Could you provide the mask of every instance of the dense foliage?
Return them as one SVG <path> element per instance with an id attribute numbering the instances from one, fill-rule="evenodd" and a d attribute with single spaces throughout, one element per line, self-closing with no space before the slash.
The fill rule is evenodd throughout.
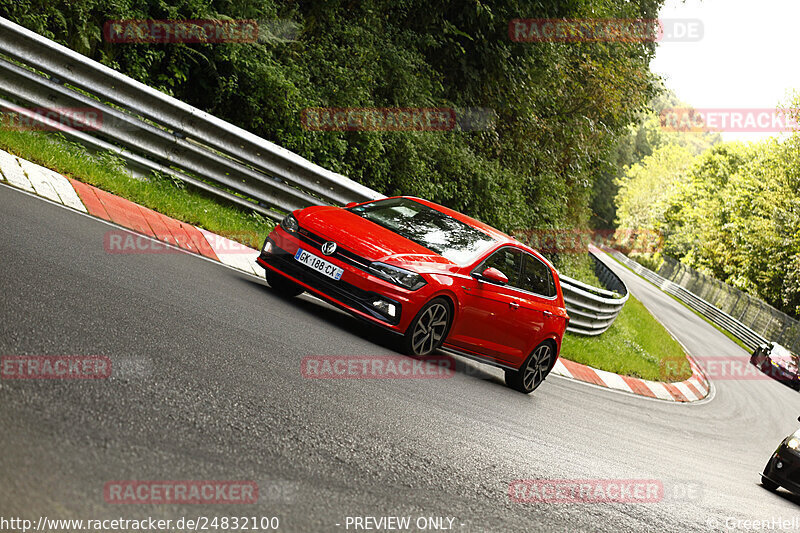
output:
<path id="1" fill-rule="evenodd" d="M 615 174 L 617 143 L 654 94 L 649 65 L 655 43 L 514 43 L 508 37 L 508 21 L 515 18 L 655 18 L 663 0 L 572 0 L 504 1 L 381 0 L 316 2 L 245 0 L 0 0 L 0 14 L 150 85 L 234 123 L 325 166 L 387 194 L 403 193 L 422 196 L 465 212 L 504 229 L 582 227 L 588 222 L 593 188 L 601 174 Z M 443 106 L 489 108 L 496 114 L 494 126 L 485 131 L 392 133 L 314 132 L 303 129 L 300 118 L 303 108 L 325 106 Z M 148 19 L 246 18 L 259 20 L 266 29 L 283 20 L 297 33 L 282 39 L 266 32 L 256 44 L 117 44 L 104 41 L 102 27 L 109 19 Z"/>
<path id="2" fill-rule="evenodd" d="M 781 141 L 775 139 L 747 145 L 733 142 L 717 144 L 698 157 L 679 145 L 666 145 L 629 169 L 622 181 L 617 201 L 620 224 L 625 226 L 639 224 L 662 233 L 664 253 L 762 299 L 789 314 L 800 316 L 800 136 L 796 135 Z"/>
<path id="3" fill-rule="evenodd" d="M 764 300 L 787 313 L 800 317 L 800 139 L 796 136 L 783 142 L 772 140 L 753 145 L 724 144 L 711 151 L 695 165 L 665 214 L 664 227 L 668 237 L 665 243 L 665 252 L 676 257 Z"/>
<path id="4" fill-rule="evenodd" d="M 682 154 L 683 159 L 688 160 L 693 156 L 701 154 L 715 144 L 721 142 L 720 133 L 706 132 L 694 132 L 690 133 L 670 130 L 662 125 L 663 114 L 675 109 L 687 109 L 691 107 L 683 103 L 670 91 L 663 86 L 659 86 L 657 94 L 650 103 L 649 108 L 640 114 L 637 122 L 629 127 L 626 135 L 622 136 L 618 144 L 615 156 L 615 163 L 608 172 L 601 173 L 594 188 L 592 225 L 596 228 L 608 228 L 617 227 L 618 218 L 624 221 L 623 227 L 627 230 L 641 227 L 642 220 L 633 220 L 625 213 L 617 214 L 620 187 L 625 187 L 635 174 L 643 179 L 649 168 L 655 165 L 645 158 L 653 156 L 657 159 L 668 158 L 675 164 L 676 151 Z M 647 193 L 661 198 L 665 191 L 650 188 Z M 622 209 L 629 209 L 627 196 L 624 192 L 621 196 Z M 631 191 L 645 188 L 634 185 Z M 646 201 L 646 194 L 642 193 L 641 201 Z M 662 149 L 670 154 L 658 153 Z"/>

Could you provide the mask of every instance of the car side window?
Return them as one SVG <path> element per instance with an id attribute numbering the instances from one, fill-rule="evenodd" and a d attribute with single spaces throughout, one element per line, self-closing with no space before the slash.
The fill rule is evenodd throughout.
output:
<path id="1" fill-rule="evenodd" d="M 556 295 L 555 286 L 550 268 L 543 262 L 537 258 L 529 254 L 525 254 L 522 272 L 520 288 L 533 293 L 547 297 L 552 297 Z"/>
<path id="2" fill-rule="evenodd" d="M 503 247 L 494 253 L 482 263 L 478 272 L 482 272 L 486 269 L 492 267 L 502 272 L 509 280 L 507 285 L 519 288 L 519 275 L 522 264 L 522 252 L 516 248 L 508 247 Z"/>

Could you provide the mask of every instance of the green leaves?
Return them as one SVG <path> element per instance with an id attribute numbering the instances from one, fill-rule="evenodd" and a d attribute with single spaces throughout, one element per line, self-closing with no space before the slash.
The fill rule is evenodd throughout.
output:
<path id="1" fill-rule="evenodd" d="M 688 169 L 676 192 L 670 198 L 659 226 L 665 234 L 665 253 L 678 258 L 683 262 L 764 300 L 787 313 L 798 316 L 800 296 L 800 190 L 797 185 L 797 169 L 800 164 L 800 139 L 796 136 L 783 142 L 770 140 L 755 144 L 726 143 L 718 145 L 697 159 L 692 168 Z"/>
<path id="2" fill-rule="evenodd" d="M 655 92 L 648 67 L 655 45 L 599 43 L 515 43 L 508 38 L 508 22 L 516 18 L 653 18 L 663 0 L 554 0 L 520 1 L 368 0 L 360 2 L 309 2 L 261 0 L 54 0 L 0 0 L 0 13 L 40 33 L 46 34 L 147 84 L 249 130 L 303 156 L 387 194 L 420 195 L 473 215 L 508 232 L 517 229 L 586 226 L 590 213 L 589 205 L 595 183 L 614 172 L 617 144 Z M 425 107 L 486 108 L 497 116 L 493 126 L 477 131 L 422 132 L 321 132 L 304 130 L 300 118 L 306 107 Z M 108 19 L 255 19 L 266 26 L 288 20 L 297 31 L 293 38 L 244 44 L 116 44 L 103 41 L 97 31 Z"/>

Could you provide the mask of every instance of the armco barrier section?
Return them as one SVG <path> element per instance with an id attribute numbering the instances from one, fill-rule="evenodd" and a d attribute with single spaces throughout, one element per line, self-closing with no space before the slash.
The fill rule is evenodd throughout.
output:
<path id="1" fill-rule="evenodd" d="M 606 331 L 612 324 L 619 314 L 629 297 L 628 289 L 617 275 L 601 261 L 597 257 L 594 252 L 590 251 L 590 255 L 595 264 L 595 271 L 604 285 L 612 290 L 600 289 L 565 276 L 561 276 L 561 285 L 570 321 L 567 331 L 588 336 L 598 335 Z"/>
<path id="2" fill-rule="evenodd" d="M 606 249 L 608 253 L 638 274 L 666 292 L 674 296 L 705 317 L 722 328 L 728 331 L 743 342 L 747 346 L 752 349 L 768 342 L 766 338 L 760 335 L 737 319 L 724 312 L 709 302 L 683 287 L 642 266 L 616 250 Z"/>
<path id="3" fill-rule="evenodd" d="M 114 152 L 139 173 L 161 172 L 200 187 L 209 192 L 278 220 L 285 212 L 315 204 L 338 204 L 382 198 L 381 194 L 338 174 L 330 171 L 251 133 L 162 93 L 5 19 L 0 18 L 0 53 L 8 59 L 0 58 L 0 93 L 13 101 L 0 100 L 1 106 L 12 109 L 47 127 L 59 124 L 28 108 L 96 110 L 102 118 L 96 121 L 70 115 L 70 120 L 78 129 L 59 128 L 62 133 L 95 150 Z"/>
<path id="4" fill-rule="evenodd" d="M 0 98 L 0 106 L 44 127 L 55 129 L 93 151 L 113 153 L 124 160 L 132 173 L 144 176 L 157 172 L 188 183 L 220 198 L 278 220 L 288 212 L 311 205 L 336 204 L 380 199 L 383 195 L 343 176 L 328 170 L 247 131 L 158 91 L 5 19 L 0 17 L 0 63 L 0 91 L 7 99 Z M 590 286 L 566 277 L 561 279 L 571 318 L 569 331 L 595 336 L 609 328 L 627 299 L 627 290 L 602 263 L 597 263 L 599 276 L 622 294 Z M 100 119 L 72 114 L 63 116 L 78 129 L 62 126 L 60 112 L 69 109 L 93 110 Z"/>
<path id="5" fill-rule="evenodd" d="M 670 257 L 665 257 L 662 265 L 658 272 L 659 275 L 674 282 L 707 301 L 762 336 L 791 349 L 800 354 L 800 322 L 766 303 L 723 282 L 709 277 Z"/>

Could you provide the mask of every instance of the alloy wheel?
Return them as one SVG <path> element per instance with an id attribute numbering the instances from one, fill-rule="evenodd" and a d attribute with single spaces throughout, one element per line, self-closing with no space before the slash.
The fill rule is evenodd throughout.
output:
<path id="1" fill-rule="evenodd" d="M 523 377 L 523 382 L 525 389 L 530 390 L 535 389 L 548 373 L 552 359 L 552 350 L 549 344 L 543 344 L 538 347 L 530 358 L 525 369 Z"/>
<path id="2" fill-rule="evenodd" d="M 446 332 L 448 325 L 448 319 L 449 311 L 446 305 L 437 302 L 427 308 L 419 318 L 416 323 L 411 339 L 411 344 L 414 354 L 419 355 L 426 355 L 432 352 L 439 344 Z"/>

